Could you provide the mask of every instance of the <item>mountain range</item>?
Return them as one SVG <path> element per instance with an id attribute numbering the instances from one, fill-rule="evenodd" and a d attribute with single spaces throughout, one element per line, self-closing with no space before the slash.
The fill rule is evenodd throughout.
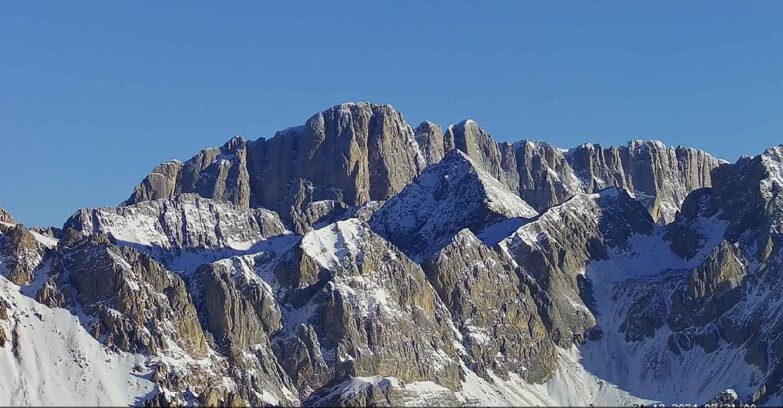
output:
<path id="1" fill-rule="evenodd" d="M 173 160 L 156 166 L 118 206 L 80 209 L 59 226 L 27 228 L 0 210 L 0 405 L 414 406 L 704 404 L 783 405 L 783 144 L 729 163 L 700 150 L 635 139 L 624 146 L 581 145 L 565 150 L 540 141 L 497 142 L 472 119 L 443 128 L 427 121 L 414 128 L 391 105 L 343 103 L 316 114 L 301 125 L 252 142 L 236 136 L 220 147 L 206 149 L 184 162 Z"/>

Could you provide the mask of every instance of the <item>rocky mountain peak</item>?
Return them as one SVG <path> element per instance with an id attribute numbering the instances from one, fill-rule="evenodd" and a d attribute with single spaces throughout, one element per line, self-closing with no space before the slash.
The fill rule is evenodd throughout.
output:
<path id="1" fill-rule="evenodd" d="M 429 246 L 466 228 L 477 231 L 485 226 L 503 219 L 513 218 L 528 219 L 536 216 L 537 212 L 520 198 L 506 189 L 502 184 L 460 150 L 452 150 L 438 163 L 431 165 L 408 186 L 378 209 L 369 221 L 373 229 L 399 247 L 410 256 L 415 258 L 426 252 Z"/>
<path id="2" fill-rule="evenodd" d="M 170 197 L 183 193 L 196 193 L 204 197 L 233 202 L 244 207 L 263 207 L 278 211 L 291 229 L 304 232 L 336 209 L 355 206 L 392 197 L 419 174 L 428 164 L 437 163 L 451 150 L 460 150 L 505 186 L 539 211 L 564 201 L 581 192 L 594 192 L 610 186 L 626 188 L 642 201 L 656 220 L 670 222 L 687 194 L 692 190 L 710 185 L 710 170 L 719 164 L 718 160 L 701 151 L 683 148 L 668 148 L 658 141 L 631 141 L 625 146 L 604 148 L 599 145 L 584 145 L 569 150 L 559 149 L 541 142 L 499 143 L 475 121 L 466 120 L 443 129 L 432 122 L 423 122 L 414 130 L 399 112 L 389 105 L 360 102 L 336 105 L 309 118 L 304 124 L 277 132 L 274 137 L 248 142 L 236 137 L 220 148 L 206 149 L 184 163 L 173 161 L 157 166 L 137 187 L 125 204 Z M 301 189 L 292 189 L 292 182 L 309 185 L 319 192 L 316 199 L 300 197 Z"/>
<path id="3" fill-rule="evenodd" d="M 4 209 L 0 208 L 0 222 L 11 224 L 16 224 L 16 220 L 6 211 Z"/>
<path id="4" fill-rule="evenodd" d="M 442 159 L 446 151 L 444 146 L 443 131 L 441 127 L 429 121 L 424 121 L 414 130 L 417 142 L 427 163 L 436 163 Z"/>

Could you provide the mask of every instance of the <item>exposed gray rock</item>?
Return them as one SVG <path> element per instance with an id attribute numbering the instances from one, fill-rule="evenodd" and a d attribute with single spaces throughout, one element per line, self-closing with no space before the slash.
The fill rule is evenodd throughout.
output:
<path id="1" fill-rule="evenodd" d="M 171 161 L 158 166 L 135 188 L 134 192 L 124 204 L 132 204 L 143 201 L 162 199 L 170 199 L 182 193 L 196 193 L 202 196 L 218 200 L 232 202 L 245 209 L 250 206 L 250 191 L 247 158 L 247 144 L 242 137 L 234 137 L 222 147 L 203 150 L 186 163 Z"/>
<path id="2" fill-rule="evenodd" d="M 531 277 L 482 243 L 470 230 L 464 229 L 451 238 L 443 248 L 424 262 L 422 266 L 435 289 L 450 311 L 456 325 L 462 336 L 462 342 L 471 358 L 472 369 L 484 377 L 489 370 L 505 378 L 508 371 L 513 371 L 529 382 L 542 382 L 548 379 L 554 371 L 557 359 L 554 346 L 539 315 L 532 293 L 537 289 Z"/>
<path id="3" fill-rule="evenodd" d="M 745 263 L 742 259 L 743 255 L 735 246 L 723 240 L 691 275 L 686 284 L 672 296 L 671 312 L 669 323 L 674 330 L 678 330 L 695 325 L 702 326 L 721 315 L 739 302 L 741 294 L 738 289 L 745 274 Z"/>
<path id="4" fill-rule="evenodd" d="M 439 125 L 426 121 L 420 124 L 415 130 L 416 140 L 427 164 L 437 163 L 443 158 L 446 152 L 444 148 L 444 142 L 443 131 Z"/>
<path id="5" fill-rule="evenodd" d="M 280 131 L 273 138 L 246 142 L 240 138 L 234 138 L 221 148 L 207 149 L 183 164 L 170 162 L 156 168 L 137 188 L 125 204 L 131 204 L 150 199 L 168 198 L 181 193 L 196 193 L 204 197 L 234 202 L 241 207 L 267 207 L 288 216 L 289 204 L 285 198 L 289 196 L 289 184 L 296 179 L 304 179 L 316 186 L 338 190 L 347 206 L 360 205 L 370 200 L 384 200 L 397 193 L 425 167 L 426 161 L 418 147 L 414 132 L 401 115 L 390 106 L 365 103 L 349 103 L 335 106 L 310 118 L 304 125 Z"/>
<path id="6" fill-rule="evenodd" d="M 635 195 L 647 208 L 655 220 L 672 221 L 681 203 L 691 191 L 710 185 L 710 171 L 721 163 L 705 152 L 680 146 L 676 148 L 667 147 L 656 141 L 631 141 L 626 146 L 603 148 L 599 145 L 585 144 L 567 151 L 555 148 L 545 143 L 524 141 L 513 144 L 495 142 L 490 135 L 473 121 L 468 120 L 449 127 L 444 135 L 446 152 L 451 145 L 464 152 L 491 174 L 539 211 L 562 202 L 581 192 L 592 193 L 611 186 L 623 188 Z"/>
<path id="7" fill-rule="evenodd" d="M 267 285 L 245 267 L 232 264 L 243 261 L 241 257 L 203 265 L 195 271 L 192 284 L 192 292 L 202 313 L 206 329 L 211 333 L 218 348 L 226 354 L 244 349 L 257 344 L 267 344 L 271 334 L 281 328 L 281 311 Z"/>
<path id="8" fill-rule="evenodd" d="M 710 171 L 720 164 L 719 160 L 702 151 L 680 146 L 674 148 L 664 146 L 661 142 L 635 140 L 622 147 L 603 148 L 599 145 L 585 144 L 569 151 L 567 156 L 576 174 L 590 193 L 612 185 L 630 190 L 647 208 L 655 220 L 672 221 L 682 202 L 691 191 L 704 187 L 709 187 L 711 183 Z"/>
<path id="9" fill-rule="evenodd" d="M 743 157 L 733 164 L 724 164 L 712 171 L 712 188 L 692 193 L 683 206 L 683 211 L 667 229 L 672 248 L 686 257 L 704 254 L 704 259 L 673 294 L 668 322 L 675 334 L 673 343 L 685 350 L 697 344 L 709 353 L 718 348 L 725 342 L 733 347 L 745 349 L 744 362 L 755 366 L 759 371 L 760 385 L 765 391 L 764 395 L 776 395 L 783 391 L 783 362 L 777 353 L 783 352 L 783 343 L 778 335 L 783 325 L 778 317 L 780 296 L 783 284 L 779 271 L 783 268 L 781 253 L 783 214 L 783 146 L 776 146 L 755 157 Z"/>
<path id="10" fill-rule="evenodd" d="M 6 211 L 2 208 L 0 208 L 0 222 L 12 224 L 16 224 L 17 223 L 15 219 Z"/>
<path id="11" fill-rule="evenodd" d="M 38 241 L 30 231 L 21 224 L 16 224 L 12 226 L 4 224 L 0 224 L 0 267 L 6 268 L 7 277 L 10 281 L 18 285 L 25 285 L 33 279 L 35 270 L 42 264 L 49 255 L 49 251 L 47 247 Z"/>
<path id="12" fill-rule="evenodd" d="M 56 275 L 51 277 L 49 285 L 57 288 L 58 292 L 72 294 L 72 298 L 65 301 L 77 302 L 80 309 L 97 320 L 90 329 L 96 338 L 101 338 L 106 345 L 128 352 L 145 352 L 153 354 L 174 344 L 196 358 L 205 356 L 207 352 L 204 335 L 198 322 L 196 310 L 181 278 L 171 273 L 151 258 L 128 247 L 119 247 L 111 245 L 106 237 L 101 235 L 93 235 L 82 240 L 64 242 L 58 256 Z M 39 301 L 44 301 L 51 296 L 44 293 L 52 288 L 48 288 L 39 295 Z M 52 304 L 49 306 L 66 306 L 59 304 Z"/>
<path id="13" fill-rule="evenodd" d="M 301 179 L 314 188 L 333 192 L 329 198 L 350 207 L 392 197 L 424 170 L 426 165 L 438 162 L 451 150 L 460 150 L 509 189 L 540 211 L 583 192 L 591 193 L 610 186 L 625 188 L 642 201 L 656 220 L 671 221 L 688 192 L 710 185 L 710 171 L 721 162 L 702 151 L 682 147 L 672 148 L 655 141 L 631 141 L 627 146 L 603 148 L 599 145 L 586 144 L 570 150 L 562 150 L 540 142 L 498 143 L 474 121 L 468 120 L 448 127 L 444 133 L 440 127 L 430 122 L 423 122 L 414 130 L 392 106 L 366 103 L 346 103 L 333 107 L 310 118 L 304 125 L 277 132 L 273 138 L 247 142 L 240 138 L 234 138 L 221 148 L 206 149 L 185 163 L 171 161 L 156 167 L 137 187 L 125 204 L 172 197 L 182 193 L 196 193 L 204 197 L 234 202 L 241 207 L 263 207 L 277 211 L 294 230 L 305 232 L 312 226 L 312 220 L 304 215 L 311 200 L 299 200 L 295 180 Z"/>
<path id="14" fill-rule="evenodd" d="M 325 224 L 335 221 L 345 213 L 347 209 L 340 190 L 318 187 L 308 180 L 298 178 L 291 181 L 289 193 L 285 198 L 285 205 L 289 210 L 286 218 L 292 225 L 296 234 L 304 234 L 308 232 L 317 224 Z"/>
<path id="15" fill-rule="evenodd" d="M 302 392 L 319 388 L 346 375 L 395 377 L 406 382 L 430 380 L 453 390 L 458 389 L 460 376 L 449 313 L 428 282 L 422 269 L 389 243 L 356 220 L 346 220 L 306 234 L 300 245 L 274 267 L 274 279 L 279 288 L 278 295 L 285 305 L 283 320 L 287 334 L 278 339 L 281 361 Z M 291 351 L 297 352 L 294 356 L 286 356 Z"/>
<path id="16" fill-rule="evenodd" d="M 590 309 L 592 301 L 590 284 L 582 274 L 590 261 L 604 259 L 610 250 L 626 247 L 630 236 L 636 234 L 647 235 L 652 233 L 654 224 L 646 209 L 623 190 L 611 188 L 592 195 L 581 194 L 557 206 L 550 208 L 533 221 L 521 226 L 508 237 L 499 242 L 500 249 L 533 276 L 547 295 L 540 298 L 542 319 L 551 333 L 552 341 L 567 348 L 573 341 L 582 342 L 586 332 L 596 325 L 595 319 Z M 492 228 L 479 236 L 487 240 L 491 237 Z"/>

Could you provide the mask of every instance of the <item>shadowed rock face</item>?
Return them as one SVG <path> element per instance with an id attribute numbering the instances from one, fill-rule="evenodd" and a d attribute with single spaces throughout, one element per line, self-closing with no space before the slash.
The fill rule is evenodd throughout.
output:
<path id="1" fill-rule="evenodd" d="M 416 140 L 423 155 L 428 164 L 436 163 L 440 161 L 448 151 L 453 149 L 452 145 L 448 150 L 444 145 L 443 130 L 439 125 L 426 121 L 420 124 L 415 130 Z"/>
<path id="2" fill-rule="evenodd" d="M 671 221 L 685 197 L 693 190 L 710 185 L 710 171 L 721 162 L 703 151 L 681 147 L 670 148 L 657 141 L 632 141 L 625 146 L 603 148 L 599 145 L 587 144 L 565 151 L 540 142 L 523 141 L 514 144 L 496 143 L 486 131 L 473 121 L 469 120 L 448 128 L 444 136 L 444 144 L 463 151 L 486 170 L 539 211 L 562 202 L 580 192 L 592 193 L 611 186 L 627 189 L 641 201 L 656 220 Z"/>
<path id="3" fill-rule="evenodd" d="M 672 293 L 669 309 L 668 323 L 673 332 L 668 344 L 673 352 L 680 353 L 698 346 L 710 354 L 725 343 L 745 351 L 745 361 L 760 370 L 760 391 L 750 400 L 763 402 L 769 393 L 780 393 L 783 376 L 783 362 L 778 354 L 783 348 L 783 342 L 778 340 L 783 326 L 779 317 L 779 292 L 783 286 L 780 272 L 783 268 L 781 253 L 783 214 L 783 146 L 776 146 L 755 157 L 743 157 L 733 164 L 724 164 L 712 171 L 712 188 L 692 193 L 684 203 L 682 213 L 666 228 L 672 249 L 688 259 L 698 254 L 706 254 L 703 260 Z"/>
<path id="4" fill-rule="evenodd" d="M 592 298 L 590 285 L 583 275 L 588 263 L 606 258 L 611 250 L 625 247 L 631 235 L 648 235 L 653 232 L 654 223 L 644 207 L 628 195 L 623 189 L 611 188 L 592 195 L 582 194 L 546 211 L 533 221 L 522 226 L 498 244 L 502 252 L 531 274 L 546 294 L 540 298 L 542 319 L 551 333 L 552 340 L 563 347 L 568 347 L 574 342 L 581 343 L 585 338 L 586 332 L 596 326 L 595 318 L 591 309 Z"/>
<path id="5" fill-rule="evenodd" d="M 430 164 L 439 162 L 450 150 L 460 150 L 491 175 L 539 211 L 562 202 L 580 192 L 591 193 L 610 186 L 625 188 L 637 196 L 656 220 L 670 221 L 689 192 L 710 185 L 710 170 L 719 164 L 718 160 L 703 152 L 682 147 L 668 148 L 654 141 L 632 141 L 627 146 L 603 148 L 599 145 L 583 145 L 570 150 L 557 149 L 545 143 L 524 141 L 513 144 L 497 142 L 474 121 L 468 120 L 448 127 L 445 131 L 431 122 L 423 122 L 414 130 L 392 106 L 366 103 L 347 103 L 335 106 L 310 118 L 304 125 L 280 131 L 272 138 L 248 142 L 241 138 L 234 138 L 220 148 L 206 149 L 186 162 L 171 161 L 156 167 L 137 187 L 125 204 L 171 197 L 183 193 L 195 193 L 208 198 L 230 201 L 242 207 L 263 207 L 278 211 L 285 222 L 298 232 L 305 232 L 337 208 L 361 205 L 373 200 L 386 200 L 400 191 Z M 331 202 L 314 205 L 310 204 L 324 200 Z"/>

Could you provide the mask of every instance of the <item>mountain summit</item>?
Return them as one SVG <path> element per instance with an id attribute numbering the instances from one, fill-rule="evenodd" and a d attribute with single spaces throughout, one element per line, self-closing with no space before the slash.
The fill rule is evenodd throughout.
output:
<path id="1" fill-rule="evenodd" d="M 783 404 L 783 320 L 780 306 L 783 301 L 783 145 L 729 164 L 696 149 L 667 147 L 656 141 L 632 141 L 616 148 L 587 144 L 564 150 L 539 141 L 498 142 L 472 119 L 444 127 L 425 121 L 413 129 L 391 105 L 345 103 L 318 113 L 301 125 L 252 142 L 236 136 L 220 147 L 206 149 L 184 162 L 174 160 L 158 165 L 120 206 L 77 210 L 60 228 L 26 228 L 0 209 L 0 372 L 0 405 L 411 406 L 560 406 L 702 403 L 777 405 Z"/>

